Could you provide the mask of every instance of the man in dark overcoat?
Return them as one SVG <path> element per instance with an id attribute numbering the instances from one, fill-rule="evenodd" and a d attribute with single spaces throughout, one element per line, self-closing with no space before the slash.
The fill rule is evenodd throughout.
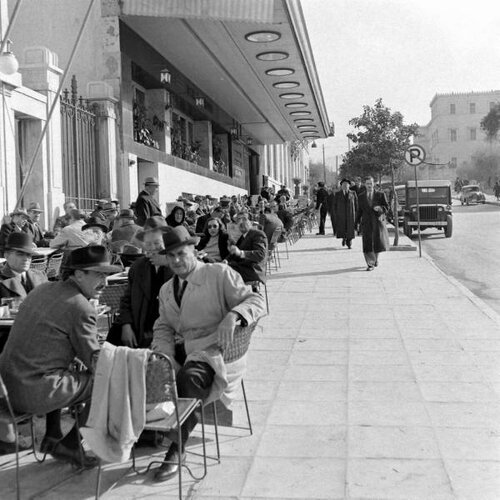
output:
<path id="1" fill-rule="evenodd" d="M 334 194 L 332 212 L 332 219 L 335 230 L 336 237 L 342 240 L 342 246 L 346 246 L 351 249 L 352 240 L 355 238 L 356 216 L 358 208 L 358 201 L 356 193 L 350 190 L 350 181 L 347 179 L 342 179 L 341 184 L 341 190 Z"/>
<path id="2" fill-rule="evenodd" d="M 325 235 L 325 222 L 328 210 L 328 192 L 325 186 L 324 182 L 318 182 L 318 190 L 316 196 L 316 202 L 315 209 L 319 211 L 320 218 L 319 223 L 319 230 L 317 235 Z"/>
<path id="3" fill-rule="evenodd" d="M 374 190 L 374 181 L 372 177 L 367 177 L 365 180 L 366 191 L 359 196 L 358 203 L 358 213 L 356 217 L 356 225 L 361 222 L 363 245 L 363 250 L 367 266 L 367 271 L 373 271 L 374 267 L 378 267 L 378 257 L 380 253 L 386 251 L 389 243 L 388 234 L 385 222 L 385 217 L 389 210 L 389 206 L 384 192 Z"/>
<path id="4" fill-rule="evenodd" d="M 154 196 L 158 189 L 159 185 L 158 180 L 153 177 L 146 177 L 144 184 L 144 190 L 139 193 L 135 206 L 135 213 L 137 218 L 136 222 L 139 226 L 143 226 L 148 218 L 155 216 L 162 216 L 162 212 L 158 202 L 154 197 Z"/>
<path id="5" fill-rule="evenodd" d="M 40 446 L 42 453 L 50 453 L 55 457 L 85 467 L 95 465 L 96 461 L 82 453 L 78 431 L 76 426 L 63 438 L 61 426 L 61 409 L 90 400 L 94 367 L 100 348 L 97 338 L 97 310 L 88 299 L 95 298 L 105 285 L 107 274 L 119 272 L 122 268 L 110 265 L 110 256 L 104 246 L 89 246 L 72 251 L 70 255 L 61 281 L 44 283 L 31 292 L 21 305 L 3 352 L 0 356 L 0 372 L 8 391 L 13 408 L 18 413 L 46 414 L 46 432 Z M 84 369 L 75 370 L 71 368 L 76 358 L 84 365 Z M 82 415 L 80 426 L 86 417 Z"/>
<path id="6" fill-rule="evenodd" d="M 146 348 L 150 346 L 153 336 L 153 325 L 159 315 L 158 306 L 158 297 L 161 286 L 169 280 L 173 274 L 171 270 L 166 264 L 166 258 L 158 253 L 164 249 L 163 233 L 169 229 L 164 218 L 156 216 L 146 220 L 143 230 L 136 235 L 137 239 L 142 242 L 146 254 L 138 258 L 132 265 L 128 274 L 128 286 L 120 302 L 118 325 L 113 325 L 107 340 L 116 345 L 124 345 L 130 347 Z"/>

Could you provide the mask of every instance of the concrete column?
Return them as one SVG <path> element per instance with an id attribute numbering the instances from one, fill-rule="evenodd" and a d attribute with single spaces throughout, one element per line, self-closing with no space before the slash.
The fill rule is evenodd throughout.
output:
<path id="1" fill-rule="evenodd" d="M 60 106 L 57 100 L 53 114 L 48 126 L 44 142 L 44 150 L 40 150 L 35 163 L 36 174 L 29 182 L 25 198 L 29 201 L 39 201 L 44 211 L 44 226 L 52 227 L 55 218 L 62 212 L 62 206 L 65 200 L 63 188 Z M 46 110 L 47 115 L 55 99 L 62 71 L 57 65 L 58 61 L 56 54 L 45 47 L 30 47 L 24 50 L 24 62 L 20 67 L 23 83 L 26 87 L 39 92 L 47 97 Z M 31 134 L 31 138 L 35 143 L 38 138 Z M 30 145 L 26 145 L 29 151 Z"/>
<path id="2" fill-rule="evenodd" d="M 117 174 L 118 165 L 117 161 L 116 124 L 116 107 L 117 99 L 114 98 L 112 88 L 104 82 L 89 82 L 87 85 L 87 95 L 90 102 L 93 106 L 96 114 L 97 125 L 97 159 L 99 167 L 98 174 L 99 198 L 116 198 L 118 193 Z"/>
<path id="3" fill-rule="evenodd" d="M 212 125 L 211 121 L 195 121 L 193 129 L 194 137 L 194 141 L 198 141 L 201 143 L 199 152 L 200 158 L 200 165 L 213 170 L 213 155 L 212 132 Z"/>

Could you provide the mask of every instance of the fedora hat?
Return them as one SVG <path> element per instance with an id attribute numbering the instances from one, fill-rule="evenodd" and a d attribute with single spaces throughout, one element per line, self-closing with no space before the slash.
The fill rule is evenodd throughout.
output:
<path id="1" fill-rule="evenodd" d="M 132 256 L 139 256 L 143 255 L 142 250 L 142 249 L 134 245 L 130 244 L 125 244 L 122 249 L 121 254 L 121 255 Z"/>
<path id="2" fill-rule="evenodd" d="M 109 229 L 108 225 L 107 225 L 105 220 L 99 217 L 90 217 L 84 226 L 82 226 L 81 230 L 83 231 L 90 228 L 95 227 L 99 228 L 105 233 L 107 233 Z"/>
<path id="3" fill-rule="evenodd" d="M 5 249 L 6 251 L 13 250 L 18 251 L 29 254 L 34 254 L 33 237 L 29 234 L 22 232 L 13 232 L 9 234 L 6 242 Z"/>
<path id="4" fill-rule="evenodd" d="M 154 185 L 159 186 L 158 180 L 154 177 L 146 177 L 144 181 L 144 185 Z"/>
<path id="5" fill-rule="evenodd" d="M 343 178 L 340 183 L 341 185 L 345 182 L 349 183 L 350 185 L 351 183 L 351 181 L 349 179 L 345 178 Z"/>
<path id="6" fill-rule="evenodd" d="M 24 216 L 27 219 L 29 219 L 29 216 L 27 212 L 24 208 L 18 208 L 9 214 L 11 218 L 12 217 L 18 215 Z"/>
<path id="7" fill-rule="evenodd" d="M 37 202 L 31 202 L 28 207 L 27 209 L 28 213 L 29 211 L 41 213 L 43 212 L 39 203 Z"/>
<path id="8" fill-rule="evenodd" d="M 98 245 L 93 246 L 89 246 L 76 249 L 71 252 L 64 267 L 67 269 L 93 271 L 112 274 L 113 273 L 121 272 L 123 270 L 121 266 L 113 265 L 111 263 L 111 255 L 104 246 Z"/>
<path id="9" fill-rule="evenodd" d="M 146 220 L 142 230 L 136 233 L 135 238 L 140 241 L 143 241 L 145 234 L 150 232 L 157 231 L 167 231 L 171 229 L 167 224 L 164 218 L 160 216 L 154 216 L 147 219 Z"/>
<path id="10" fill-rule="evenodd" d="M 191 236 L 187 229 L 184 226 L 180 225 L 163 234 L 163 240 L 165 248 L 158 253 L 164 255 L 168 252 L 180 247 L 187 245 L 194 245 L 198 242 L 198 238 L 194 236 Z"/>
<path id="11" fill-rule="evenodd" d="M 129 209 L 122 209 L 119 214 L 118 218 L 123 219 L 134 219 L 136 218 L 133 210 Z"/>

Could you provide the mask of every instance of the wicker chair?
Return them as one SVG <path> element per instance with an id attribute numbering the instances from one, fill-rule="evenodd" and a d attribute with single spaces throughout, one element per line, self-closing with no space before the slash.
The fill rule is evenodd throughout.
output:
<path id="1" fill-rule="evenodd" d="M 31 261 L 30 268 L 30 269 L 35 270 L 44 271 L 44 273 L 47 269 L 47 257 L 45 256 L 33 256 Z"/>
<path id="2" fill-rule="evenodd" d="M 121 298 L 125 292 L 128 286 L 128 283 L 121 283 L 119 284 L 107 285 L 102 292 L 99 299 L 100 303 L 105 304 L 110 308 L 108 316 L 112 320 L 115 314 L 119 311 L 120 303 Z"/>
<path id="3" fill-rule="evenodd" d="M 61 266 L 63 258 L 63 252 L 56 252 L 50 256 L 47 266 L 46 270 L 47 276 L 49 280 L 54 280 L 58 279 Z"/>
<path id="4" fill-rule="evenodd" d="M 199 477 L 195 476 L 187 465 L 182 463 L 181 453 L 179 456 L 178 480 L 179 490 L 179 499 L 182 500 L 182 467 L 186 468 L 193 479 L 200 481 L 207 475 L 207 463 L 203 405 L 202 401 L 192 398 L 179 398 L 177 394 L 174 363 L 168 356 L 158 352 L 150 352 L 146 374 L 146 403 L 173 402 L 174 412 L 169 416 L 154 422 L 146 423 L 144 430 L 163 432 L 176 431 L 178 442 L 181 442 L 181 426 L 188 417 L 195 411 L 200 411 L 201 417 L 203 454 L 204 464 L 203 475 Z M 138 471 L 136 467 L 135 452 L 133 447 L 132 452 L 132 469 L 139 474 L 145 474 L 149 472 L 152 466 L 165 463 L 161 460 L 152 460 L 143 471 Z M 100 495 L 100 479 L 102 471 L 99 463 L 96 488 L 96 500 Z"/>

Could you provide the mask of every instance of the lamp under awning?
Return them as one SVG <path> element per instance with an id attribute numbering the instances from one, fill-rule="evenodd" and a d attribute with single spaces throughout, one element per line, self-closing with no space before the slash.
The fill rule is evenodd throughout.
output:
<path id="1" fill-rule="evenodd" d="M 273 23 L 274 0 L 160 0 L 122 0 L 122 15 L 136 16 L 169 17 L 191 19 L 208 19 L 224 21 L 267 23 Z"/>

